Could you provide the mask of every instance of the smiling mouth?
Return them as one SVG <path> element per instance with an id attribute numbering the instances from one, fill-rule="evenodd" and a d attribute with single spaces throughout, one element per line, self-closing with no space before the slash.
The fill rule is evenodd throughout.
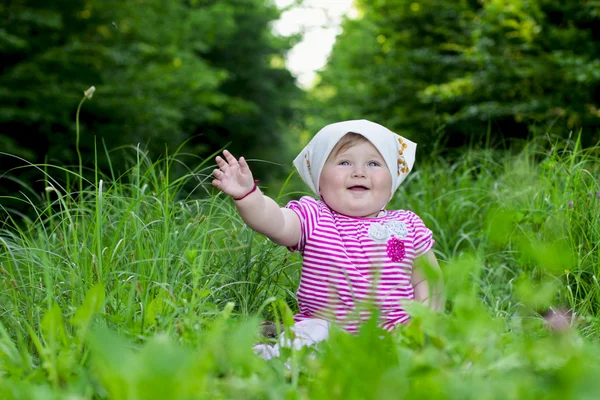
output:
<path id="1" fill-rule="evenodd" d="M 348 190 L 357 191 L 364 191 L 371 190 L 368 188 L 364 186 L 358 185 L 356 186 L 352 186 L 348 188 Z"/>

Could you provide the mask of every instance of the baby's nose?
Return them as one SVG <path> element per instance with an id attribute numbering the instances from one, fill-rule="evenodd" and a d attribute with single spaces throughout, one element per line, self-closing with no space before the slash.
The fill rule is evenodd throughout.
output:
<path id="1" fill-rule="evenodd" d="M 352 177 L 363 177 L 365 176 L 365 172 L 364 168 L 358 167 L 357 167 L 353 169 Z"/>

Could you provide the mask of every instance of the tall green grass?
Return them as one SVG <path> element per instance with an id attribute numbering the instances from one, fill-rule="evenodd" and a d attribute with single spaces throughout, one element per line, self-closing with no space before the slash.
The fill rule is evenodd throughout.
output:
<path id="1" fill-rule="evenodd" d="M 395 200 L 395 207 L 412 209 L 419 214 L 434 232 L 438 257 L 446 261 L 465 253 L 477 254 L 482 257 L 483 268 L 478 280 L 484 297 L 493 309 L 501 313 L 512 313 L 516 300 L 511 296 L 516 280 L 525 275 L 537 281 L 553 279 L 558 287 L 555 301 L 579 314 L 589 317 L 597 315 L 600 303 L 600 288 L 597 279 L 600 273 L 600 147 L 581 149 L 579 140 L 565 140 L 542 137 L 529 142 L 517 153 L 487 149 L 470 149 L 452 162 L 439 158 L 417 169 Z"/>
<path id="2" fill-rule="evenodd" d="M 414 305 L 412 323 L 389 335 L 368 324 L 357 336 L 337 332 L 313 354 L 308 350 L 287 354 L 280 360 L 265 362 L 252 355 L 251 346 L 259 340 L 259 320 L 288 320 L 295 307 L 295 293 L 300 271 L 299 257 L 255 234 L 242 223 L 231 201 L 209 189 L 210 161 L 200 161 L 180 177 L 173 178 L 175 165 L 181 170 L 185 155 L 175 154 L 153 162 L 138 148 L 122 149 L 120 154 L 134 160 L 130 169 L 123 174 L 94 172 L 92 181 L 86 181 L 79 167 L 36 166 L 44 176 L 46 190 L 41 193 L 25 188 L 15 197 L 29 205 L 32 217 L 19 216 L 5 208 L 0 235 L 0 398 L 109 398 L 113 399 L 168 398 L 403 398 L 593 398 L 600 390 L 595 378 L 599 372 L 598 321 L 600 253 L 600 148 L 581 149 L 577 141 L 554 141 L 544 138 L 532 141 L 519 153 L 473 148 L 452 161 L 439 157 L 419 164 L 390 206 L 415 210 L 433 231 L 447 284 L 448 310 L 440 316 Z M 555 333 L 547 328 L 540 314 L 552 307 L 568 309 L 576 315 L 571 329 Z"/>

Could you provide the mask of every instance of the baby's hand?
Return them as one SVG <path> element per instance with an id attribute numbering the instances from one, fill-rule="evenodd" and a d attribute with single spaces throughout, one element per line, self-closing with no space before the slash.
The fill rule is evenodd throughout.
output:
<path id="1" fill-rule="evenodd" d="M 225 150 L 223 152 L 225 159 L 219 156 L 215 157 L 218 168 L 213 171 L 213 174 L 216 179 L 212 180 L 212 185 L 234 198 L 238 198 L 244 196 L 253 189 L 255 183 L 251 172 L 248 165 L 243 157 L 239 157 L 239 162 L 229 151 Z"/>

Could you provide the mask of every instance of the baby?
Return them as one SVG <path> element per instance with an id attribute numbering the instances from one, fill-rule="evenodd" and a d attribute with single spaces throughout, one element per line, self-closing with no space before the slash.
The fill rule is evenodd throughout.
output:
<path id="1" fill-rule="evenodd" d="M 394 211 L 384 209 L 412 168 L 415 158 L 416 144 L 375 123 L 365 120 L 352 120 L 332 124 L 321 129 L 293 162 L 301 177 L 320 200 L 306 196 L 281 208 L 275 201 L 261 193 L 244 158 L 237 159 L 227 151 L 223 151 L 224 158 L 217 156 L 213 185 L 233 198 L 241 217 L 249 227 L 292 251 L 300 251 L 303 257 L 301 278 L 297 295 L 300 312 L 294 318 L 295 339 L 272 346 L 262 345 L 255 347 L 255 351 L 267 359 L 279 355 L 280 344 L 297 348 L 327 339 L 330 324 L 334 323 L 350 332 L 356 332 L 360 324 L 369 319 L 371 313 L 366 305 L 378 307 L 380 326 L 389 331 L 410 320 L 402 304 L 406 300 L 421 301 L 437 311 L 443 307 L 443 286 L 440 269 L 432 248 L 434 244 L 432 233 L 414 212 L 402 210 Z"/>

